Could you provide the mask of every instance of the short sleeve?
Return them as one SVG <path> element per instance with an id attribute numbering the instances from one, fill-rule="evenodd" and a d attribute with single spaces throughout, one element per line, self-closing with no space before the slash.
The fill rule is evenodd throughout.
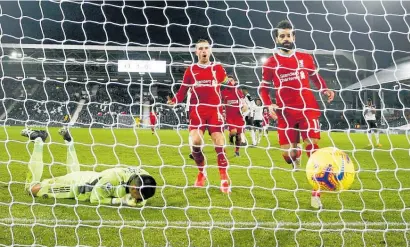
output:
<path id="1" fill-rule="evenodd" d="M 309 71 L 309 76 L 312 76 L 316 74 L 317 72 L 317 68 L 315 62 L 315 61 L 312 55 L 308 54 L 307 53 L 308 59 L 307 58 L 308 63 L 307 68 L 309 70 L 308 73 Z"/>
<path id="2" fill-rule="evenodd" d="M 243 90 L 238 89 L 236 90 L 237 92 L 237 96 L 241 99 L 243 99 L 245 97 L 242 91 Z"/>
<path id="3" fill-rule="evenodd" d="M 222 84 L 228 81 L 227 75 L 225 69 L 221 66 L 223 65 L 218 64 L 215 68 L 216 75 L 216 79 L 218 83 L 222 83 Z"/>
<path id="4" fill-rule="evenodd" d="M 183 78 L 183 84 L 184 84 L 188 85 L 193 84 L 193 80 L 194 82 L 191 71 L 191 67 L 188 67 L 185 71 Z"/>
<path id="5" fill-rule="evenodd" d="M 262 71 L 262 77 L 263 81 L 270 82 L 274 81 L 273 80 L 273 65 L 270 58 L 263 64 Z"/>

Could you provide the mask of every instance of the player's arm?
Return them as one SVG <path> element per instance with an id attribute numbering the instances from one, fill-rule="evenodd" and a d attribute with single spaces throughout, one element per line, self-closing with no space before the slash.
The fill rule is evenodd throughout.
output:
<path id="1" fill-rule="evenodd" d="M 328 88 L 326 83 L 322 76 L 319 74 L 312 56 L 310 54 L 309 56 L 311 60 L 311 70 L 309 73 L 309 77 L 315 85 L 318 90 L 319 90 L 328 97 L 328 103 L 330 103 L 334 98 L 334 91 L 333 91 Z"/>
<path id="2" fill-rule="evenodd" d="M 262 72 L 262 81 L 261 81 L 258 89 L 261 100 L 263 104 L 264 105 L 268 107 L 271 118 L 276 119 L 277 119 L 277 117 L 275 111 L 278 107 L 277 105 L 272 103 L 272 100 L 270 96 L 270 86 L 273 82 L 274 77 L 274 73 L 269 64 L 268 65 L 269 60 L 263 65 Z"/>
<path id="3" fill-rule="evenodd" d="M 129 194 L 124 195 L 126 196 L 120 197 L 116 197 L 114 194 L 113 184 L 114 185 L 120 184 L 118 180 L 119 178 L 117 174 L 107 174 L 100 178 L 93 188 L 91 192 L 90 198 L 90 202 L 93 204 L 116 205 L 137 206 L 137 201 Z"/>
<path id="4" fill-rule="evenodd" d="M 170 99 L 168 96 L 168 100 L 167 103 L 170 104 L 177 104 L 183 102 L 191 85 L 193 84 L 193 80 L 192 75 L 190 70 L 191 68 L 190 67 L 186 69 L 186 70 L 183 77 L 183 82 L 180 87 L 174 98 Z"/>
<path id="5" fill-rule="evenodd" d="M 235 91 L 236 93 L 237 98 L 238 96 L 241 112 L 242 114 L 248 110 L 248 106 L 245 99 L 245 95 L 243 94 L 242 90 L 241 90 L 238 88 L 237 87 Z"/>
<path id="6" fill-rule="evenodd" d="M 216 78 L 217 82 L 221 84 L 221 85 L 230 86 L 234 86 L 234 81 L 229 79 L 224 68 L 223 69 L 222 65 L 218 64 L 215 68 L 216 72 Z"/>

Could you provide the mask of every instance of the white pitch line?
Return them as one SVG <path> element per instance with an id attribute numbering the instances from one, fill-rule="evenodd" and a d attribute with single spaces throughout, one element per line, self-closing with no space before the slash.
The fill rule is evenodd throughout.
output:
<path id="1" fill-rule="evenodd" d="M 348 227 L 374 227 L 381 226 L 386 227 L 387 225 L 390 227 L 402 227 L 407 228 L 410 224 L 403 222 L 362 222 L 358 221 L 354 222 L 299 222 L 301 223 L 293 222 L 242 222 L 220 221 L 167 221 L 142 221 L 138 220 L 132 221 L 108 220 L 64 220 L 40 219 L 10 218 L 2 218 L 0 222 L 6 224 L 50 224 L 75 225 L 88 224 L 117 225 L 121 226 L 125 225 L 133 225 L 164 226 L 218 226 L 233 227 L 231 226 L 240 227 L 238 226 L 247 227 L 271 227 L 275 228 L 286 227 L 341 227 L 345 226 Z"/>

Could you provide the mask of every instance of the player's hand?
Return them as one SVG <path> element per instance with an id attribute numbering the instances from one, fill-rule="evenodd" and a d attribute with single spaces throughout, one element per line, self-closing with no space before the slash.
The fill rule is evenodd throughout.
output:
<path id="1" fill-rule="evenodd" d="M 241 109 L 242 114 L 243 113 L 247 111 L 248 111 L 248 106 L 247 105 L 243 105 Z"/>
<path id="2" fill-rule="evenodd" d="M 167 97 L 167 104 L 172 105 L 176 104 L 174 103 L 176 102 L 173 102 L 171 98 L 168 96 Z"/>
<path id="3" fill-rule="evenodd" d="M 124 204 L 128 206 L 134 207 L 137 206 L 137 202 L 136 202 L 135 198 L 132 197 L 131 194 L 126 194 L 123 198 L 123 204 Z"/>
<path id="4" fill-rule="evenodd" d="M 323 92 L 328 98 L 328 101 L 327 102 L 329 103 L 333 101 L 335 95 L 334 91 L 328 89 Z"/>
<path id="5" fill-rule="evenodd" d="M 272 104 L 268 106 L 269 114 L 270 116 L 273 120 L 277 120 L 277 115 L 275 111 L 276 111 L 277 108 L 278 110 L 278 106 L 276 104 Z"/>

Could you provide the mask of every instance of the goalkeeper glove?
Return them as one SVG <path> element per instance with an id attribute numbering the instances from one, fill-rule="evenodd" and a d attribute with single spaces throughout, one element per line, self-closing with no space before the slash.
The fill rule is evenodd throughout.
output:
<path id="1" fill-rule="evenodd" d="M 137 206 L 137 202 L 136 201 L 131 195 L 132 194 L 128 194 L 121 198 L 112 198 L 112 204 L 115 205 L 119 204 L 123 205 L 132 206 L 130 207 L 135 207 Z"/>

